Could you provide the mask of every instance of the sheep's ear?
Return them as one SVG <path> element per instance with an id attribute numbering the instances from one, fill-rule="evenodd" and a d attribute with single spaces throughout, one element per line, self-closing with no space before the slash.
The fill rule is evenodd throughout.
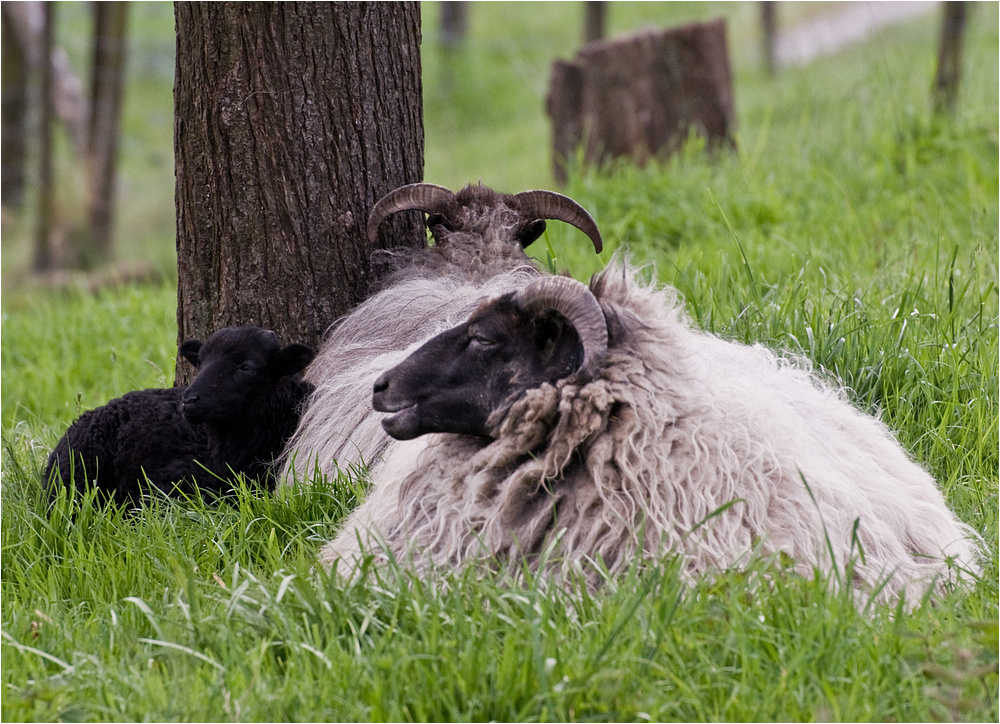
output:
<path id="1" fill-rule="evenodd" d="M 283 376 L 297 373 L 306 367 L 313 359 L 316 353 L 312 348 L 300 343 L 292 343 L 281 349 L 272 360 L 271 366 L 274 373 L 278 376 Z"/>
<path id="2" fill-rule="evenodd" d="M 179 353 L 192 364 L 196 368 L 200 366 L 200 352 L 203 346 L 203 342 L 196 339 L 184 341 L 179 347 Z"/>
<path id="3" fill-rule="evenodd" d="M 551 309 L 546 312 L 536 316 L 533 320 L 534 345 L 540 362 L 546 368 L 553 379 L 561 379 L 578 369 L 583 360 L 583 349 L 576 331 L 565 319 L 562 315 Z"/>
<path id="4" fill-rule="evenodd" d="M 517 239 L 522 248 L 526 248 L 532 243 L 539 238 L 546 228 L 546 221 L 543 219 L 536 219 L 524 225 L 517 233 Z"/>

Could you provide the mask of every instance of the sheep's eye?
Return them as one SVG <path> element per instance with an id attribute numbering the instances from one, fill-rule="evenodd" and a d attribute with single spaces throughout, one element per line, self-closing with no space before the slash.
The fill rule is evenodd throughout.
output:
<path id="1" fill-rule="evenodd" d="M 493 347 L 497 344 L 496 340 L 480 335 L 472 335 L 469 340 L 469 347 L 488 348 Z"/>
<path id="2" fill-rule="evenodd" d="M 244 362 L 238 367 L 238 371 L 240 372 L 249 374 L 254 372 L 255 368 L 252 364 L 248 362 Z"/>

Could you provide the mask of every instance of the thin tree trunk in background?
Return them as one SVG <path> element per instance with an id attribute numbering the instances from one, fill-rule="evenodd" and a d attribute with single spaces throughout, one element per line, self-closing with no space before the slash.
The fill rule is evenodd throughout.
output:
<path id="1" fill-rule="evenodd" d="M 440 84 L 443 94 L 450 96 L 455 84 L 456 69 L 461 67 L 462 59 L 459 55 L 468 31 L 468 2 L 446 0 L 440 3 L 440 47 L 442 51 L 441 74 Z"/>
<path id="2" fill-rule="evenodd" d="M 774 75 L 776 68 L 776 53 L 777 31 L 776 2 L 766 0 L 760 3 L 762 34 L 762 48 L 765 68 L 770 75 Z"/>
<path id="3" fill-rule="evenodd" d="M 0 197 L 4 206 L 19 207 L 23 204 L 26 181 L 28 88 L 29 68 L 26 51 L 14 30 L 10 18 L 11 3 L 5 3 L 0 6 L 0 17 L 2 24 L 2 78 L 0 84 L 2 91 L 2 132 L 0 138 Z"/>
<path id="4" fill-rule="evenodd" d="M 598 0 L 589 0 L 584 3 L 585 11 L 585 19 L 584 42 L 589 43 L 604 38 L 606 33 L 606 3 Z"/>
<path id="5" fill-rule="evenodd" d="M 97 2 L 93 4 L 95 25 L 94 36 L 93 79 L 87 140 L 86 164 L 89 183 L 88 198 L 89 251 L 101 259 L 109 258 L 112 249 L 117 155 L 124 82 L 127 42 L 126 34 L 128 2 Z"/>
<path id="6" fill-rule="evenodd" d="M 423 131 L 420 53 L 420 6 L 416 3 L 179 3 L 175 4 L 177 42 L 175 88 L 175 158 L 177 223 L 179 339 L 203 338 L 224 325 L 256 324 L 275 330 L 282 339 L 317 345 L 328 326 L 366 297 L 374 280 L 371 255 L 375 248 L 422 245 L 425 233 L 419 213 L 398 214 L 382 225 L 376 245 L 368 244 L 366 218 L 378 197 L 400 185 L 421 180 L 423 164 Z M 179 366 L 176 379 L 186 381 L 191 369 Z"/>
<path id="7" fill-rule="evenodd" d="M 48 271 L 54 264 L 52 245 L 52 238 L 54 203 L 54 187 L 52 153 L 52 122 L 55 115 L 52 90 L 53 84 L 53 65 L 51 61 L 53 42 L 53 29 L 55 18 L 55 3 L 45 3 L 43 10 L 43 24 L 41 36 L 41 110 L 39 120 L 39 197 L 38 203 L 34 265 L 35 271 Z"/>
<path id="8" fill-rule="evenodd" d="M 86 141 L 86 105 L 80 80 L 71 67 L 67 53 L 63 49 L 53 45 L 49 56 L 50 70 L 53 75 L 50 87 L 55 116 L 63 122 L 76 152 L 83 158 Z M 13 36 L 23 49 L 30 73 L 41 73 L 44 57 L 41 50 L 44 24 L 44 8 L 48 2 L 3 2 L 2 7 L 6 22 L 5 31 L 9 28 Z M 5 48 L 9 41 L 4 39 Z"/>
<path id="9" fill-rule="evenodd" d="M 962 69 L 962 58 L 967 15 L 967 2 L 942 2 L 943 13 L 933 97 L 935 112 L 955 112 Z"/>
<path id="10" fill-rule="evenodd" d="M 461 45 L 466 36 L 468 23 L 468 2 L 445 1 L 440 3 L 441 14 L 440 19 L 440 35 L 441 43 L 447 48 L 452 48 Z"/>

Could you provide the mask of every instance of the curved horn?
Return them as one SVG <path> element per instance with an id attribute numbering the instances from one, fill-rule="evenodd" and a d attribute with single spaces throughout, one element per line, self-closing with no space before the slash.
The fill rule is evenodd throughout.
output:
<path id="1" fill-rule="evenodd" d="M 440 211 L 442 207 L 453 199 L 454 195 L 450 190 L 442 186 L 428 183 L 413 183 L 398 188 L 383 196 L 375 205 L 370 214 L 367 225 L 368 240 L 374 243 L 379 225 L 390 215 L 397 212 L 407 210 L 420 210 L 430 213 L 435 213 Z"/>
<path id="2" fill-rule="evenodd" d="M 608 332 L 604 314 L 596 298 L 586 285 L 569 277 L 549 276 L 532 282 L 518 291 L 514 299 L 519 308 L 528 312 L 539 312 L 550 309 L 557 311 L 568 320 L 577 332 L 584 350 L 584 357 L 580 370 L 591 376 L 602 361 L 608 346 Z"/>
<path id="3" fill-rule="evenodd" d="M 595 221 L 585 208 L 571 198 L 555 192 L 543 190 L 532 190 L 516 194 L 515 198 L 519 204 L 520 210 L 527 216 L 532 216 L 537 219 L 547 219 L 560 220 L 570 224 L 587 234 L 594 246 L 596 253 L 601 253 L 603 246 L 602 237 Z"/>

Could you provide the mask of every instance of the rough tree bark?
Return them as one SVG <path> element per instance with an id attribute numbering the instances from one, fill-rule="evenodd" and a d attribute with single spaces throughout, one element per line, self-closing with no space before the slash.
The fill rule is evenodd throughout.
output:
<path id="1" fill-rule="evenodd" d="M 423 161 L 422 91 L 420 69 L 420 8 L 418 3 L 179 3 L 175 4 L 177 41 L 175 95 L 175 138 L 179 338 L 203 337 L 225 325 L 256 324 L 275 330 L 284 340 L 318 344 L 327 327 L 365 297 L 373 279 L 365 228 L 367 216 L 377 198 L 394 187 L 421 180 Z M 419 214 L 399 214 L 383 226 L 376 246 L 422 245 L 425 236 Z M 191 371 L 184 362 L 176 374 L 179 382 L 187 381 Z"/>
<path id="2" fill-rule="evenodd" d="M 91 253 L 101 260 L 109 258 L 112 249 L 116 168 L 127 42 L 126 33 L 129 2 L 100 2 L 93 5 L 94 21 L 93 73 L 91 93 L 90 116 L 87 131 L 86 163 L 88 182 L 88 248 L 81 251 L 86 255 Z"/>

